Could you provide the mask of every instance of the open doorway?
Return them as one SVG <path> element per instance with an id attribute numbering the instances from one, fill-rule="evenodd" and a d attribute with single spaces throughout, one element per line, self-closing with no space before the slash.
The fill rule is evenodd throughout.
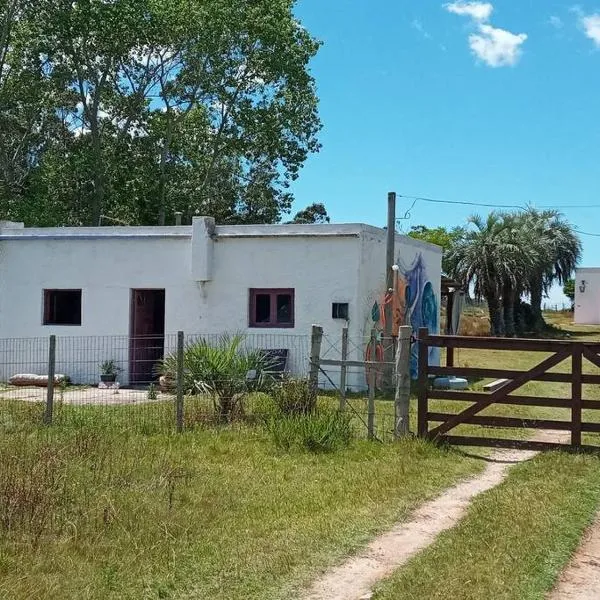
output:
<path id="1" fill-rule="evenodd" d="M 165 305 L 165 289 L 131 289 L 130 328 L 130 373 L 129 380 L 130 384 L 148 384 L 154 381 L 156 364 L 164 357 Z"/>

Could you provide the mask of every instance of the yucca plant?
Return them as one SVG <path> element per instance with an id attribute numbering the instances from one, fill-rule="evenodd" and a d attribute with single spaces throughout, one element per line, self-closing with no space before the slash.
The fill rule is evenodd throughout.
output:
<path id="1" fill-rule="evenodd" d="M 239 334 L 232 335 L 224 334 L 215 343 L 203 338 L 187 345 L 184 350 L 184 377 L 183 382 L 184 392 L 189 395 L 200 394 L 207 394 L 211 396 L 221 421 L 229 421 L 243 410 L 243 400 L 250 391 L 264 391 L 270 387 L 273 379 L 270 373 L 274 365 L 274 360 L 263 350 L 245 348 L 243 343 L 246 337 Z M 171 381 L 176 382 L 177 362 L 177 354 L 173 353 L 166 357 L 159 366 L 159 374 Z"/>

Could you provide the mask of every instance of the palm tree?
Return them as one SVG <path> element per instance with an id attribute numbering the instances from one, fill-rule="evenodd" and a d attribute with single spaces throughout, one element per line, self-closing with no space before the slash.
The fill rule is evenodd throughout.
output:
<path id="1" fill-rule="evenodd" d="M 524 225 L 524 220 L 520 213 L 509 213 L 502 216 L 506 228 L 503 233 L 504 243 L 502 247 L 504 271 L 504 275 L 502 283 L 502 302 L 505 331 L 506 337 L 514 337 L 516 333 L 515 310 L 526 286 L 527 281 L 539 258 L 537 245 L 531 243 L 528 230 Z"/>
<path id="2" fill-rule="evenodd" d="M 527 289 L 530 294 L 535 330 L 542 330 L 545 325 L 541 308 L 543 295 L 556 282 L 562 285 L 571 277 L 581 256 L 582 247 L 581 242 L 572 226 L 561 213 L 554 210 L 545 210 L 541 211 L 531 208 L 523 216 L 523 228 L 528 234 L 530 244 L 536 247 L 537 259 L 527 278 Z"/>
<path id="3" fill-rule="evenodd" d="M 448 261 L 452 268 L 452 275 L 466 286 L 472 285 L 476 298 L 483 298 L 487 301 L 490 319 L 490 331 L 493 336 L 504 335 L 504 319 L 502 303 L 502 295 L 505 285 L 509 288 L 515 280 L 515 269 L 519 262 L 520 245 L 516 244 L 512 233 L 514 229 L 514 222 L 501 213 L 491 212 L 485 220 L 477 214 L 469 218 L 468 223 L 474 226 L 474 229 L 467 229 L 464 235 L 455 245 L 449 253 Z"/>

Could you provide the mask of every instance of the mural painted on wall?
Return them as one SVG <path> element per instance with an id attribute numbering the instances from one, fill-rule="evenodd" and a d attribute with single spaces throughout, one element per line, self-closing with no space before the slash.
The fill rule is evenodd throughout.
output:
<path id="1" fill-rule="evenodd" d="M 383 334 L 386 328 L 386 307 L 391 304 L 392 325 L 391 330 L 394 337 L 398 336 L 400 326 L 410 325 L 415 333 L 422 327 L 427 327 L 431 333 L 437 333 L 439 326 L 439 305 L 437 296 L 432 284 L 428 279 L 425 262 L 420 252 L 412 264 L 407 269 L 398 259 L 397 267 L 394 271 L 394 281 L 393 288 L 381 294 L 371 306 L 367 331 L 374 328 L 377 332 L 377 340 L 374 348 L 369 340 L 365 352 L 365 360 L 383 361 L 384 349 L 382 341 Z M 411 376 L 415 379 L 418 375 L 418 344 L 413 344 L 411 350 Z M 430 354 L 429 359 L 431 363 L 439 362 L 439 348 L 430 348 Z M 381 386 L 382 369 L 377 369 L 377 387 Z"/>

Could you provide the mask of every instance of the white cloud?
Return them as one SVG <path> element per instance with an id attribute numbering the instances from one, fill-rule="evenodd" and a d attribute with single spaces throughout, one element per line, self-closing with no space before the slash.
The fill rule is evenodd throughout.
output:
<path id="1" fill-rule="evenodd" d="M 422 23 L 418 19 L 414 19 L 411 24 L 411 27 L 417 31 L 426 39 L 431 39 L 431 35 L 426 31 Z"/>
<path id="2" fill-rule="evenodd" d="M 595 14 L 586 15 L 580 17 L 580 23 L 583 29 L 586 36 L 593 41 L 596 46 L 600 47 L 600 12 Z"/>
<path id="3" fill-rule="evenodd" d="M 525 34 L 514 34 L 508 31 L 483 24 L 479 28 L 479 33 L 469 35 L 469 45 L 474 55 L 490 67 L 514 66 L 518 61 L 522 53 L 521 45 L 526 41 L 528 36 Z"/>
<path id="4" fill-rule="evenodd" d="M 460 0 L 443 6 L 449 12 L 470 18 L 476 27 L 476 32 L 469 35 L 469 43 L 472 53 L 481 61 L 491 67 L 515 66 L 522 54 L 522 45 L 528 38 L 527 34 L 515 34 L 509 31 L 495 27 L 488 23 L 494 9 L 492 3 L 476 2 L 468 2 Z"/>
<path id="5" fill-rule="evenodd" d="M 561 18 L 557 16 L 553 15 L 549 18 L 548 22 L 550 25 L 556 29 L 561 29 L 565 26 Z"/>
<path id="6" fill-rule="evenodd" d="M 445 4 L 444 7 L 448 12 L 463 16 L 467 16 L 477 21 L 482 22 L 488 21 L 494 9 L 492 4 L 487 2 L 470 2 L 463 0 L 459 0 L 454 2 Z"/>

